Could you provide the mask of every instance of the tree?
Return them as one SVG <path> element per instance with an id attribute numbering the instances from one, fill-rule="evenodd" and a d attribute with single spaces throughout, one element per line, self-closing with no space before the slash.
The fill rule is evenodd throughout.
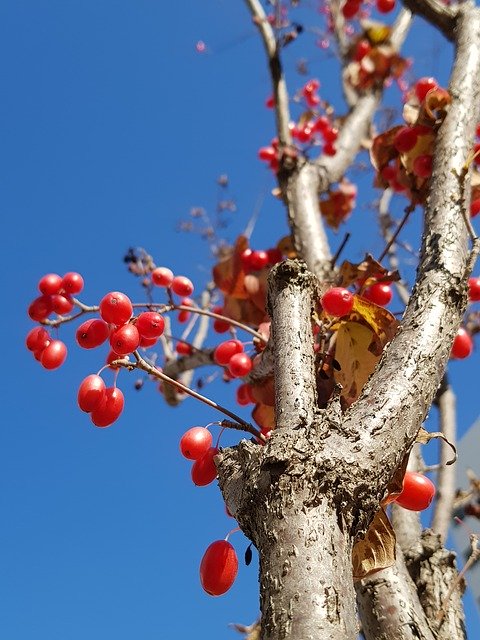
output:
<path id="1" fill-rule="evenodd" d="M 419 534 L 417 518 L 397 514 L 398 547 L 396 564 L 378 574 L 380 550 L 390 565 L 393 545 L 390 529 L 379 505 L 399 490 L 408 456 L 432 402 L 437 398 L 447 429 L 452 390 L 441 380 L 467 303 L 467 283 L 478 250 L 467 212 L 476 198 L 472 167 L 478 96 L 478 58 L 479 16 L 474 5 L 445 6 L 432 2 L 408 4 L 456 43 L 456 55 L 448 93 L 434 85 L 424 96 L 417 83 L 405 117 L 415 135 L 414 146 L 399 141 L 406 128 L 391 130 L 374 139 L 372 151 L 379 186 L 406 192 L 411 203 L 424 207 L 424 235 L 416 283 L 396 334 L 392 315 L 381 312 L 362 295 L 376 283 L 395 281 L 396 274 L 371 260 L 339 269 L 332 256 L 322 220 L 335 223 L 348 212 L 354 198 L 348 182 L 340 182 L 370 131 L 386 76 L 402 70 L 402 61 L 396 54 L 410 22 L 409 10 L 401 11 L 392 30 L 377 47 L 378 34 L 365 34 L 352 49 L 342 29 L 345 11 L 332 2 L 332 18 L 345 68 L 345 86 L 349 112 L 343 121 L 329 111 L 317 127 L 326 144 L 318 158 L 310 159 L 304 144 L 309 140 L 305 125 L 315 114 L 316 85 L 305 85 L 304 96 L 311 111 L 295 132 L 296 144 L 290 126 L 288 95 L 281 64 L 281 52 L 302 31 L 291 21 L 277 31 L 276 16 L 272 26 L 260 4 L 252 0 L 247 3 L 265 46 L 272 78 L 278 142 L 268 153 L 278 177 L 279 193 L 287 209 L 294 247 L 282 246 L 282 260 L 270 270 L 267 308 L 272 324 L 270 341 L 248 380 L 264 381 L 275 374 L 275 430 L 264 447 L 250 440 L 220 452 L 216 459 L 220 485 L 229 509 L 261 554 L 262 638 L 309 637 L 349 638 L 357 636 L 353 571 L 365 579 L 355 585 L 365 637 L 463 638 L 463 622 L 458 590 L 449 591 L 455 575 L 451 556 L 432 533 Z M 247 286 L 249 303 L 254 295 L 245 283 L 245 268 L 238 267 L 245 245 L 241 239 L 229 261 L 219 262 L 216 283 L 233 300 L 232 285 Z M 444 537 L 451 510 L 452 479 L 446 466 L 439 475 L 441 491 L 434 528 Z M 329 314 L 323 296 L 333 285 L 356 286 L 353 311 Z M 117 349 L 117 366 L 141 369 L 165 382 L 165 375 L 142 357 L 127 361 Z M 405 604 L 385 619 L 380 613 L 400 589 Z M 368 340 L 356 355 L 351 346 L 366 334 L 352 334 L 348 322 L 366 327 Z M 59 324 L 58 318 L 51 320 L 38 302 L 30 315 L 44 324 Z M 387 254 L 394 262 L 396 237 L 387 226 Z M 364 40 L 375 52 L 366 54 L 370 65 L 362 64 L 357 48 Z M 232 421 L 263 441 L 258 429 L 229 414 Z M 262 286 L 258 274 L 266 265 L 250 266 L 251 284 Z M 130 263 L 149 274 L 147 260 L 130 255 Z M 348 362 L 357 358 L 364 379 L 348 372 Z M 320 331 L 315 355 L 312 314 Z M 237 322 L 258 325 L 242 310 Z M 335 383 L 339 364 L 344 383 L 342 391 Z M 432 175 L 427 160 L 434 144 Z M 175 310 L 191 312 L 187 305 L 174 304 Z M 182 366 L 197 364 L 187 354 Z M 348 318 L 335 322 L 328 320 L 333 315 Z M 414 207 L 407 207 L 402 226 Z M 317 309 L 318 298 L 323 299 L 323 311 Z"/>

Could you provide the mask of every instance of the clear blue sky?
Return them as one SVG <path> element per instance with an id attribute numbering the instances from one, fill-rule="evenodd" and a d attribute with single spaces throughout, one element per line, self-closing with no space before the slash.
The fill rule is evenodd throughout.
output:
<path id="1" fill-rule="evenodd" d="M 86 281 L 84 301 L 94 303 L 109 290 L 120 289 L 140 301 L 143 292 L 121 263 L 128 246 L 145 246 L 159 263 L 191 276 L 198 288 L 207 281 L 212 262 L 206 243 L 193 234 L 178 234 L 176 226 L 194 204 L 214 212 L 217 195 L 216 177 L 227 172 L 238 210 L 225 234 L 230 240 L 242 229 L 262 195 L 266 197 L 252 243 L 257 247 L 271 246 L 287 230 L 281 205 L 268 195 L 273 184 L 265 168 L 256 160 L 256 150 L 273 136 L 272 114 L 263 107 L 270 90 L 262 50 L 242 1 L 164 2 L 157 0 L 8 0 L 0 5 L 0 24 L 2 152 L 0 156 L 0 192 L 4 246 L 2 333 L 4 337 L 0 469 L 2 525 L 0 529 L 0 635 L 11 640 L 157 639 L 170 637 L 218 640 L 237 635 L 225 627 L 230 622 L 252 623 L 258 614 L 256 559 L 250 567 L 242 566 L 232 591 L 221 599 L 210 598 L 199 588 L 198 563 L 207 545 L 233 528 L 216 486 L 198 489 L 190 482 L 189 465 L 178 453 L 178 440 L 185 428 L 217 419 L 215 414 L 190 400 L 177 410 L 167 408 L 152 384 L 136 394 L 133 377 L 122 371 L 118 384 L 126 393 L 126 410 L 111 429 L 97 430 L 76 407 L 76 388 L 83 377 L 100 369 L 105 352 L 81 352 L 72 346 L 72 327 L 63 327 L 59 335 L 72 347 L 66 364 L 58 371 L 44 372 L 23 347 L 24 336 L 32 325 L 25 312 L 40 277 L 47 272 L 81 271 Z M 419 57 L 413 74 L 432 73 L 444 81 L 449 62 L 448 49 L 437 34 L 418 26 L 408 48 Z M 356 174 L 361 186 L 367 189 L 354 219 L 350 258 L 360 258 L 362 246 L 378 254 L 383 244 L 376 234 L 373 214 L 365 205 L 372 196 L 370 175 Z M 478 358 L 476 353 L 469 361 L 452 365 L 458 391 L 460 429 L 465 430 L 478 415 L 476 397 Z M 310 56 L 312 74 L 321 78 L 323 97 L 338 101 L 339 82 L 320 50 L 312 47 L 315 35 L 310 33 L 290 47 L 288 67 L 300 56 Z M 234 406 L 232 391 L 216 383 L 210 394 Z M 319 28 L 323 21 L 313 9 L 300 15 Z M 240 533 L 232 539 L 241 557 L 247 544 Z M 198 39 L 208 43 L 205 55 L 194 50 Z M 292 90 L 304 82 L 293 74 Z"/>

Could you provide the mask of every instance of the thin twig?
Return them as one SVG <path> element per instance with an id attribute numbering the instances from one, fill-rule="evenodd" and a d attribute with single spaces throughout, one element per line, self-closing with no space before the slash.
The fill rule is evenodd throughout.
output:
<path id="1" fill-rule="evenodd" d="M 415 209 L 415 204 L 410 204 L 405 208 L 405 212 L 403 217 L 396 229 L 387 243 L 383 251 L 379 257 L 377 261 L 381 263 L 389 251 L 403 227 L 407 221 L 410 215 Z"/>

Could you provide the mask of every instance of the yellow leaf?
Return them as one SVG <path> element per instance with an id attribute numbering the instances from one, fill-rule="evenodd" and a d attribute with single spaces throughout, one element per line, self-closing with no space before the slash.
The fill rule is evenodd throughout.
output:
<path id="1" fill-rule="evenodd" d="M 366 577 L 382 569 L 388 568 L 394 564 L 395 560 L 395 548 L 396 540 L 394 531 L 384 510 L 381 507 L 376 514 L 363 540 L 359 540 L 354 546 L 352 552 L 352 559 L 353 577 L 358 580 Z"/>
<path id="2" fill-rule="evenodd" d="M 365 299 L 357 295 L 354 298 L 354 303 L 352 311 L 349 317 L 349 321 L 356 321 L 366 325 L 371 328 L 374 334 L 372 342 L 369 349 L 374 354 L 379 356 L 382 352 L 386 344 L 392 340 L 397 330 L 399 323 L 395 318 L 388 310 Z"/>

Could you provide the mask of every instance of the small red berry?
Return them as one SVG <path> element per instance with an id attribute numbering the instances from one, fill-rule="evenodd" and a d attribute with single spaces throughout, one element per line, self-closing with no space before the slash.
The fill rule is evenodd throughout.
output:
<path id="1" fill-rule="evenodd" d="M 104 397 L 106 387 L 103 380 L 100 376 L 92 374 L 86 377 L 81 383 L 78 391 L 77 400 L 80 409 L 88 414 L 99 407 Z"/>
<path id="2" fill-rule="evenodd" d="M 124 324 L 113 331 L 110 336 L 110 344 L 113 351 L 119 355 L 122 356 L 129 354 L 136 350 L 140 342 L 140 335 L 136 326 L 132 324 Z"/>
<path id="3" fill-rule="evenodd" d="M 480 301 L 480 277 L 473 277 L 468 279 L 468 286 L 469 290 L 468 293 L 470 302 L 476 302 Z"/>
<path id="4" fill-rule="evenodd" d="M 190 279 L 184 276 L 176 276 L 173 280 L 171 286 L 172 291 L 178 295 L 184 297 L 189 296 L 193 293 L 194 287 Z"/>
<path id="5" fill-rule="evenodd" d="M 192 460 L 198 460 L 204 456 L 212 445 L 212 436 L 209 430 L 203 427 L 193 427 L 184 433 L 180 441 L 180 451 L 185 458 Z"/>
<path id="6" fill-rule="evenodd" d="M 122 391 L 116 387 L 110 387 L 105 389 L 104 395 L 99 405 L 95 408 L 91 414 L 91 419 L 94 425 L 98 427 L 107 427 L 117 420 L 124 408 L 124 397 Z"/>
<path id="7" fill-rule="evenodd" d="M 52 311 L 52 303 L 51 296 L 43 295 L 36 298 L 30 305 L 28 309 L 28 313 L 31 319 L 38 322 L 43 320 L 47 318 Z"/>
<path id="8" fill-rule="evenodd" d="M 432 155 L 427 154 L 416 157 L 413 163 L 413 171 L 415 175 L 421 178 L 429 178 L 432 173 L 432 169 L 433 159 Z"/>
<path id="9" fill-rule="evenodd" d="M 340 317 L 349 314 L 353 307 L 354 301 L 354 297 L 352 293 L 346 289 L 341 287 L 335 287 L 330 289 L 322 296 L 321 301 L 322 308 L 330 315 Z"/>
<path id="10" fill-rule="evenodd" d="M 173 272 L 169 269 L 165 267 L 158 267 L 153 270 L 151 275 L 153 283 L 157 286 L 166 287 L 170 287 L 172 283 L 174 277 Z"/>
<path id="11" fill-rule="evenodd" d="M 419 101 L 423 102 L 428 92 L 429 91 L 438 87 L 438 83 L 436 81 L 433 77 L 422 77 L 416 82 L 415 87 L 415 93 Z"/>
<path id="12" fill-rule="evenodd" d="M 224 366 L 228 364 L 232 356 L 238 353 L 242 353 L 244 349 L 243 344 L 238 340 L 232 340 L 234 339 L 223 342 L 217 346 L 214 352 L 214 359 L 217 364 Z"/>
<path id="13" fill-rule="evenodd" d="M 241 406 L 245 406 L 255 402 L 253 398 L 250 385 L 246 383 L 239 385 L 236 391 L 236 397 L 237 403 Z"/>
<path id="14" fill-rule="evenodd" d="M 84 286 L 84 282 L 83 278 L 79 273 L 75 272 L 69 272 L 64 275 L 62 280 L 61 287 L 67 294 L 73 295 L 78 293 L 82 291 Z"/>
<path id="15" fill-rule="evenodd" d="M 217 470 L 214 461 L 214 456 L 218 453 L 218 449 L 214 447 L 210 447 L 205 454 L 194 462 L 191 471 L 191 478 L 195 485 L 200 486 L 205 486 L 213 482 L 217 475 Z"/>
<path id="16" fill-rule="evenodd" d="M 480 212 L 480 199 L 476 199 L 471 202 L 470 209 L 470 216 L 473 217 L 477 216 Z"/>
<path id="17" fill-rule="evenodd" d="M 165 325 L 164 317 L 156 312 L 144 312 L 139 315 L 135 323 L 135 325 L 141 337 L 149 339 L 160 337 L 163 333 Z"/>
<path id="18" fill-rule="evenodd" d="M 193 350 L 191 345 L 185 342 L 181 341 L 179 341 L 176 346 L 176 350 L 178 354 L 183 355 L 192 355 L 190 354 L 194 351 Z"/>
<path id="19" fill-rule="evenodd" d="M 403 481 L 403 488 L 401 493 L 395 498 L 395 502 L 404 508 L 415 511 L 420 511 L 428 508 L 435 494 L 435 486 L 429 478 L 419 473 L 411 471 L 406 471 Z"/>
<path id="20" fill-rule="evenodd" d="M 209 545 L 201 561 L 200 568 L 200 578 L 203 589 L 210 595 L 214 596 L 218 596 L 223 594 L 230 589 L 236 578 L 238 571 L 238 557 L 231 543 L 225 540 L 218 540 Z"/>
<path id="21" fill-rule="evenodd" d="M 44 368 L 50 370 L 55 369 L 61 366 L 65 360 L 67 355 L 67 347 L 61 340 L 52 340 L 43 350 L 41 355 L 40 362 Z"/>
<path id="22" fill-rule="evenodd" d="M 472 353 L 473 349 L 473 343 L 472 339 L 470 335 L 464 327 L 460 327 L 457 334 L 454 339 L 451 351 L 451 356 L 456 359 L 463 359 L 467 357 Z"/>
<path id="23" fill-rule="evenodd" d="M 76 335 L 76 340 L 79 346 L 86 349 L 90 349 L 95 348 L 104 343 L 110 334 L 110 328 L 106 322 L 98 318 L 88 320 L 83 323 L 77 328 Z"/>
<path id="24" fill-rule="evenodd" d="M 131 318 L 133 310 L 130 299 L 124 293 L 113 291 L 104 296 L 100 302 L 99 308 L 101 317 L 105 322 L 117 325 L 123 325 Z"/>
<path id="25" fill-rule="evenodd" d="M 393 140 L 393 144 L 399 153 L 406 153 L 412 149 L 413 149 L 416 144 L 418 136 L 417 130 L 412 127 L 405 126 L 400 129 L 395 135 Z"/>
<path id="26" fill-rule="evenodd" d="M 26 345 L 29 350 L 33 352 L 40 350 L 42 350 L 47 346 L 51 339 L 49 334 L 47 330 L 42 327 L 35 327 L 28 332 L 26 339 Z"/>
<path id="27" fill-rule="evenodd" d="M 42 277 L 38 283 L 38 288 L 41 293 L 45 295 L 52 295 L 58 293 L 62 285 L 62 279 L 60 275 L 51 273 L 46 275 Z"/>
<path id="28" fill-rule="evenodd" d="M 252 367 L 252 360 L 247 354 L 243 353 L 235 353 L 230 359 L 228 363 L 228 370 L 233 377 L 242 377 L 246 375 L 251 371 Z"/>
<path id="29" fill-rule="evenodd" d="M 353 57 L 355 61 L 359 61 L 363 59 L 372 49 L 371 45 L 367 39 L 361 39 L 356 45 Z"/>
<path id="30" fill-rule="evenodd" d="M 276 150 L 272 147 L 261 147 L 258 152 L 258 156 L 260 160 L 264 161 L 269 162 L 276 158 L 277 154 Z"/>
<path id="31" fill-rule="evenodd" d="M 392 290 L 390 285 L 386 283 L 376 283 L 365 289 L 363 293 L 363 297 L 372 302 L 380 306 L 384 306 L 388 305 L 391 301 L 393 296 Z"/>
<path id="32" fill-rule="evenodd" d="M 63 315 L 68 313 L 74 308 L 74 304 L 71 298 L 61 294 L 55 294 L 51 296 L 52 311 L 59 315 Z"/>
<path id="33" fill-rule="evenodd" d="M 353 18 L 358 12 L 360 8 L 360 4 L 361 4 L 360 0 L 347 0 L 342 8 L 342 12 L 343 16 L 347 19 Z"/>

